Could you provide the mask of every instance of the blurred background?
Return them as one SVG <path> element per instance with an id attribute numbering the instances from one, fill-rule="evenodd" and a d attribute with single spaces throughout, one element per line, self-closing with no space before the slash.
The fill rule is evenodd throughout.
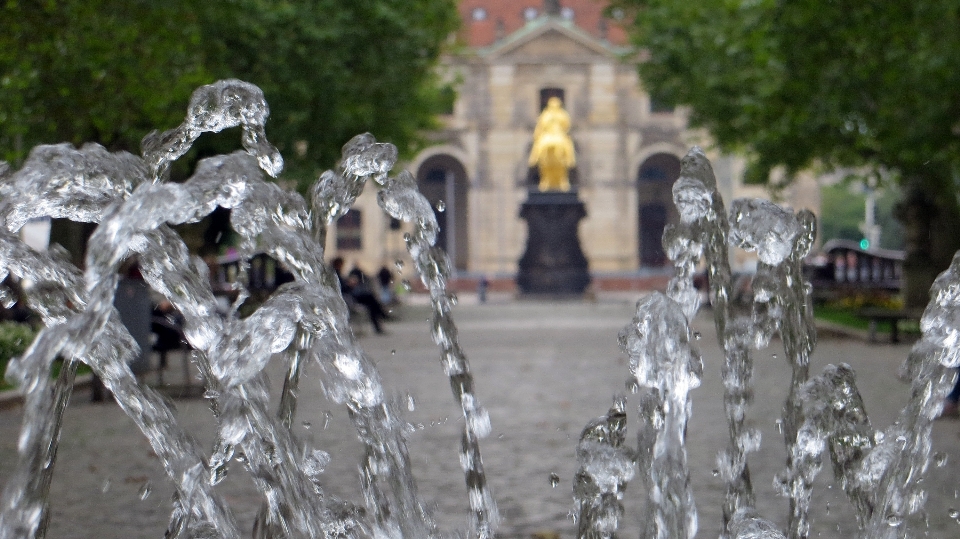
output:
<path id="1" fill-rule="evenodd" d="M 578 162 L 570 177 L 589 215 L 579 226 L 594 290 L 640 290 L 662 286 L 670 272 L 660 241 L 664 226 L 677 220 L 669 189 L 679 173 L 679 160 L 694 143 L 708 151 L 724 198 L 767 196 L 795 209 L 808 208 L 822 218 L 817 247 L 832 239 L 852 240 L 865 252 L 879 248 L 903 252 L 904 281 L 896 287 L 906 305 L 921 306 L 933 277 L 947 265 L 960 240 L 956 190 L 960 158 L 960 106 L 953 90 L 960 82 L 957 3 L 931 0 L 902 4 L 879 1 L 705 1 L 694 4 L 669 0 L 497 0 L 233 1 L 213 3 L 187 0 L 160 3 L 98 1 L 6 2 L 0 14 L 0 154 L 14 170 L 37 143 L 97 142 L 112 150 L 137 152 L 143 135 L 178 124 L 194 87 L 230 76 L 261 86 L 272 109 L 267 134 L 287 159 L 280 184 L 302 192 L 338 159 L 341 144 L 365 130 L 399 147 L 403 161 L 437 211 L 440 239 L 456 270 L 455 288 L 474 291 L 481 280 L 495 291 L 512 291 L 527 232 L 517 208 L 535 184 L 535 171 L 526 164 L 537 116 L 549 97 L 559 97 L 570 114 Z M 377 210 L 373 185 L 353 209 L 334 226 L 327 251 L 370 274 L 404 257 L 403 228 Z M 231 234 L 225 209 L 183 232 L 197 253 L 220 256 L 230 253 Z M 187 178 L 198 158 L 233 149 L 236 132 L 205 136 L 171 173 L 175 182 Z M 79 254 L 90 229 L 57 222 L 37 224 L 40 245 L 48 227 L 54 241 Z M 738 251 L 734 268 L 749 273 L 756 260 Z"/>
<path id="2" fill-rule="evenodd" d="M 180 124 L 194 88 L 225 78 L 239 78 L 261 87 L 272 110 L 266 133 L 286 159 L 279 185 L 304 194 L 324 170 L 336 166 L 343 143 L 365 131 L 400 148 L 401 168 L 412 173 L 441 225 L 438 243 L 451 257 L 451 287 L 475 307 L 490 300 L 502 307 L 516 299 L 518 264 L 529 236 L 519 208 L 537 188 L 537 170 L 528 164 L 536 121 L 550 98 L 559 98 L 569 115 L 578 164 L 570 172 L 571 186 L 587 212 L 577 229 L 591 280 L 583 299 L 629 298 L 664 287 L 674 270 L 661 245 L 664 228 L 678 221 L 671 190 L 690 146 L 700 145 L 711 160 L 726 205 L 737 197 L 765 197 L 795 211 L 808 209 L 819 217 L 818 238 L 805 264 L 822 329 L 863 340 L 916 336 L 930 285 L 960 246 L 960 4 L 954 0 L 740 0 L 228 0 L 222 1 L 6 0 L 0 8 L 0 179 L 20 167 L 37 144 L 98 143 L 113 151 L 138 152 L 144 135 Z M 404 332 L 403 310 L 426 316 L 403 240 L 410 227 L 383 214 L 372 182 L 349 212 L 332 225 L 326 240 L 327 259 L 340 258 L 358 303 Z M 228 210 L 220 208 L 201 222 L 176 229 L 212 269 L 216 285 L 227 291 L 249 262 L 246 284 L 260 300 L 291 276 L 262 253 L 248 262 L 235 256 Z M 21 234 L 37 250 L 60 243 L 79 266 L 92 225 L 45 219 L 30 223 Z M 0 371 L 30 343 L 38 320 L 19 302 L 0 310 Z M 176 315 L 159 303 L 143 303 L 151 331 L 160 337 L 160 382 L 168 350 L 182 360 L 184 384 L 192 381 Z M 185 182 L 200 159 L 237 149 L 238 128 L 204 136 L 170 171 L 170 181 Z M 757 261 L 754 254 L 732 249 L 737 299 L 748 302 Z M 885 378 L 876 387 L 892 382 L 895 359 L 885 358 Z M 842 347 L 833 356 L 874 359 Z M 555 308 L 539 306 L 531 316 L 547 317 Z M 21 295 L 20 284 L 8 278 L 5 284 Z M 6 416 L 10 433 L 19 423 Z"/>

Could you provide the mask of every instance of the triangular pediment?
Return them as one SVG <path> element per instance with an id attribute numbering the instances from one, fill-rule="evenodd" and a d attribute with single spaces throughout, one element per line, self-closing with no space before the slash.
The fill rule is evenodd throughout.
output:
<path id="1" fill-rule="evenodd" d="M 609 44 L 581 30 L 567 21 L 555 18 L 544 17 L 530 23 L 525 27 L 483 51 L 483 57 L 500 61 L 548 61 L 554 59 L 562 59 L 567 62 L 577 59 L 613 58 L 617 56 L 617 50 Z"/>

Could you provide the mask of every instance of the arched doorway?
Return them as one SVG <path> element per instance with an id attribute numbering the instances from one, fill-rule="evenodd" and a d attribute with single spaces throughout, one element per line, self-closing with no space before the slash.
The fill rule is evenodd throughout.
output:
<path id="1" fill-rule="evenodd" d="M 657 153 L 647 158 L 641 165 L 638 172 L 637 186 L 638 192 L 638 253 L 641 267 L 660 267 L 667 264 L 668 260 L 662 245 L 662 237 L 665 226 L 678 220 L 678 216 L 672 200 L 672 186 L 679 176 L 681 167 L 680 159 L 674 155 L 666 153 Z"/>
<path id="2" fill-rule="evenodd" d="M 447 252 L 457 270 L 467 270 L 469 257 L 468 244 L 468 181 L 465 169 L 457 159 L 449 155 L 441 154 L 430 157 L 422 163 L 417 172 L 418 187 L 433 207 L 440 229 L 437 244 Z"/>

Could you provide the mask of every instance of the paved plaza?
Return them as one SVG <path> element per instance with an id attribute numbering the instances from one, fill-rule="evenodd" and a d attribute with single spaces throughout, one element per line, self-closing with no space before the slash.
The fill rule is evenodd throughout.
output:
<path id="1" fill-rule="evenodd" d="M 528 538 L 536 532 L 555 532 L 564 538 L 576 537 L 570 516 L 577 436 L 590 419 L 605 413 L 616 393 L 623 393 L 629 375 L 625 356 L 617 348 L 617 333 L 632 318 L 636 296 L 619 295 L 586 302 L 530 302 L 495 296 L 485 305 L 465 297 L 454 313 L 474 375 L 477 395 L 490 414 L 494 432 L 481 443 L 484 464 L 501 513 L 502 538 Z M 91 404 L 88 389 L 79 389 L 64 418 L 64 431 L 53 481 L 50 539 L 95 538 L 161 538 L 166 528 L 172 489 L 146 440 L 115 404 Z M 399 320 L 388 324 L 388 335 L 367 334 L 360 339 L 364 350 L 377 362 L 387 393 L 416 405 L 405 417 L 416 427 L 408 442 L 420 493 L 446 533 L 466 528 L 467 496 L 458 456 L 461 419 L 428 332 L 428 308 L 411 299 L 397 312 Z M 689 462 L 699 516 L 699 537 L 717 537 L 723 486 L 714 471 L 717 452 L 726 446 L 728 435 L 722 408 L 721 357 L 708 310 L 695 322 L 706 371 L 701 387 L 693 391 L 693 413 L 688 432 Z M 790 375 L 779 340 L 768 349 L 756 353 L 755 398 L 748 419 L 763 432 L 762 447 L 748 457 L 761 515 L 784 526 L 788 502 L 775 494 L 772 483 L 785 458 L 777 423 Z M 910 345 L 868 344 L 859 339 L 823 335 L 814 355 L 812 373 L 818 373 L 827 363 L 848 362 L 856 371 L 858 384 L 875 429 L 890 425 L 908 397 L 908 386 L 896 378 Z M 344 411 L 323 398 L 318 381 L 307 370 L 296 427 L 299 438 L 333 455 L 324 480 L 329 493 L 360 502 L 357 470 L 362 451 Z M 937 421 L 932 447 L 949 455 L 946 465 L 928 472 L 929 538 L 960 537 L 960 524 L 949 516 L 950 509 L 960 506 L 960 421 Z M 850 506 L 826 464 L 816 484 L 812 537 L 837 538 L 854 537 L 856 526 Z M 219 489 L 233 509 L 243 530 L 250 529 L 261 500 L 246 472 L 236 464 Z M 208 448 L 213 444 L 214 419 L 204 399 L 175 399 L 179 421 Z M 0 483 L 5 483 L 15 462 L 20 410 L 0 410 Z M 626 518 L 620 537 L 635 537 L 642 518 L 640 479 L 636 477 L 625 493 Z M 630 401 L 630 443 L 636 444 L 635 401 Z M 270 370 L 275 388 L 283 381 L 279 365 Z M 174 359 L 168 380 L 179 371 L 179 359 Z M 561 477 L 552 487 L 551 474 Z"/>

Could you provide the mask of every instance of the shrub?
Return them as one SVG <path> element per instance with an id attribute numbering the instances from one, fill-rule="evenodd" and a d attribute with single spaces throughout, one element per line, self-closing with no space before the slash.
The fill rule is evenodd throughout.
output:
<path id="1" fill-rule="evenodd" d="M 12 322 L 0 322 L 0 373 L 5 373 L 7 364 L 10 359 L 23 353 L 31 343 L 35 337 L 36 331 L 28 325 Z M 0 389 L 6 389 L 8 384 L 0 377 Z"/>

